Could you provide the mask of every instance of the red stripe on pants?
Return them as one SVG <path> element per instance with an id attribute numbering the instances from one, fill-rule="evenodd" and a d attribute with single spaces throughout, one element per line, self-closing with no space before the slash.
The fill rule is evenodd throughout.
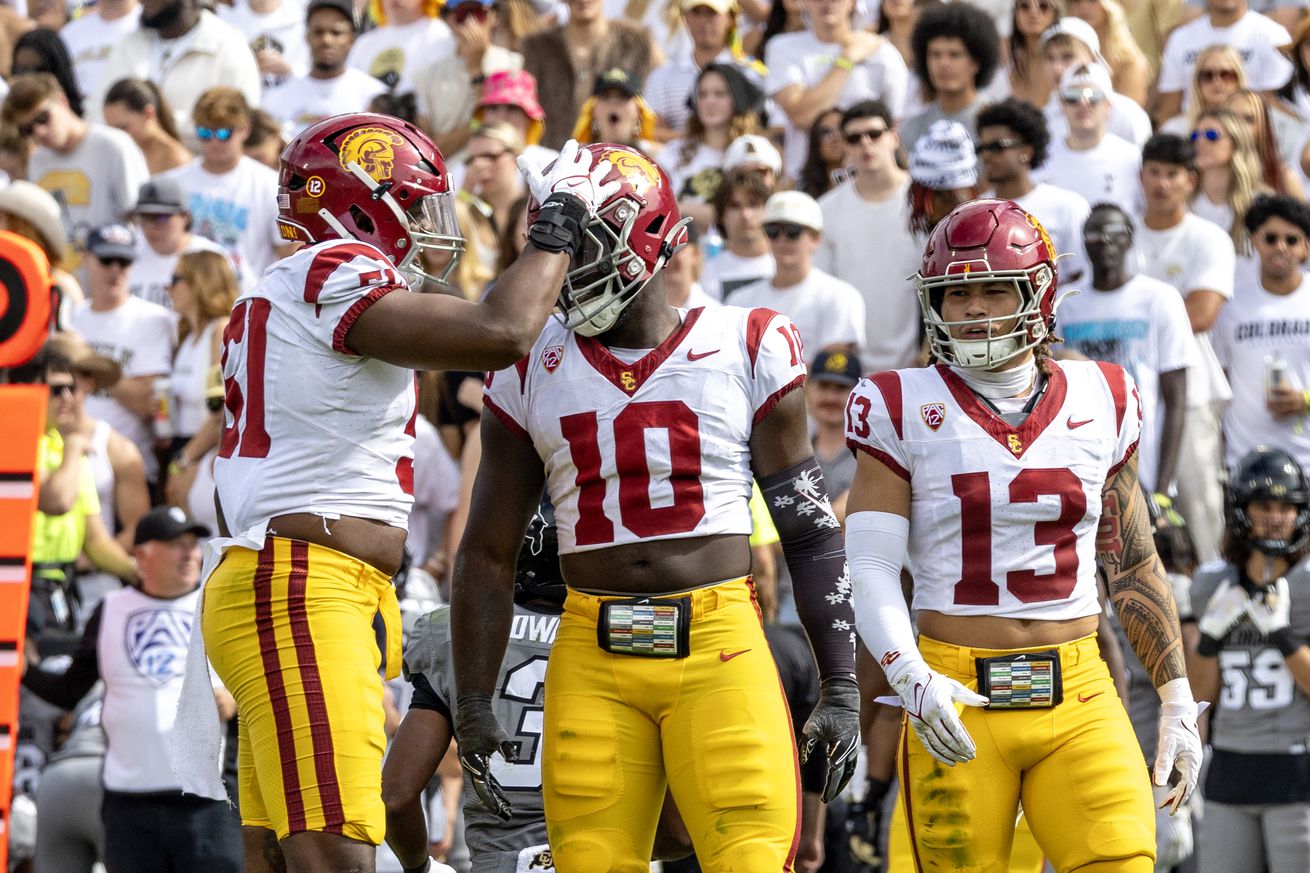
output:
<path id="1" fill-rule="evenodd" d="M 273 540 L 269 538 L 259 553 L 254 583 L 256 628 L 275 724 L 281 766 L 283 789 L 290 833 L 296 833 L 306 829 L 304 802 L 298 774 L 293 725 L 282 674 L 272 613 L 272 599 L 271 582 L 275 565 Z"/>
<path id="2" fill-rule="evenodd" d="M 902 733 L 901 762 L 901 787 L 904 805 L 906 824 L 912 856 L 917 873 L 924 873 L 916 838 L 910 798 L 912 784 L 909 772 L 909 737 L 912 732 L 907 720 L 903 725 Z"/>
<path id="3" fill-rule="evenodd" d="M 324 816 L 324 832 L 342 834 L 345 822 L 340 787 L 335 769 L 333 741 L 323 689 L 307 615 L 306 596 L 308 568 L 308 544 L 300 541 L 291 541 L 291 571 L 288 583 L 288 613 L 310 725 L 316 779 Z"/>

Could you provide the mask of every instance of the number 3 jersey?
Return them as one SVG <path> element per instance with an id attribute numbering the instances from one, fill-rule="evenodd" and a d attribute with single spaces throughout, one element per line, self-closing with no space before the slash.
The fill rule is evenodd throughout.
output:
<path id="1" fill-rule="evenodd" d="M 947 366 L 880 372 L 858 383 L 847 403 L 846 434 L 850 448 L 870 454 L 911 484 L 909 568 L 914 580 L 913 608 L 957 615 L 985 615 L 1062 621 L 1099 612 L 1095 574 L 1095 543 L 1105 483 L 1135 451 L 1142 423 L 1133 379 L 1112 363 L 1053 361 L 1044 394 L 1021 425 L 1011 428 Z"/>
<path id="2" fill-rule="evenodd" d="M 726 307 L 685 311 L 682 324 L 654 350 L 627 353 L 549 322 L 525 360 L 490 377 L 484 393 L 487 407 L 511 431 L 533 445 L 543 461 L 550 498 L 555 505 L 560 554 L 600 549 L 641 540 L 751 533 L 750 499 L 752 478 L 749 442 L 753 429 L 788 392 L 803 385 L 806 371 L 799 334 L 789 319 L 770 310 Z"/>
<path id="3" fill-rule="evenodd" d="M 254 290 L 239 297 L 224 333 L 222 359 L 226 406 L 224 428 L 213 477 L 232 534 L 252 533 L 259 540 L 270 517 L 306 511 L 328 517 L 356 516 L 405 529 L 412 500 L 412 464 L 417 390 L 412 371 L 355 354 L 346 343 L 347 332 L 368 307 L 391 291 L 409 292 L 387 259 L 377 248 L 357 242 L 329 241 L 306 247 L 271 267 Z"/>

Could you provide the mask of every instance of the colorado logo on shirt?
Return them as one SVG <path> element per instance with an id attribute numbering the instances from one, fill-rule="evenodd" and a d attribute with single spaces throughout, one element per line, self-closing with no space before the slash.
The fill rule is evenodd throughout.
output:
<path id="1" fill-rule="evenodd" d="M 160 687 L 183 675 L 194 615 L 190 612 L 166 608 L 138 610 L 130 613 L 126 621 L 124 642 L 129 659 L 140 675 Z"/>

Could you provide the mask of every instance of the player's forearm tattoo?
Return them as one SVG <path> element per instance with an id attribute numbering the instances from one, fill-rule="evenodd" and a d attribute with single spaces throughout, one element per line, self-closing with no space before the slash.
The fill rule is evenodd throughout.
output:
<path id="1" fill-rule="evenodd" d="M 1118 472 L 1105 489 L 1100 527 L 1097 536 L 1097 556 L 1107 579 L 1109 594 L 1129 643 L 1157 687 L 1173 679 L 1186 676 L 1183 645 L 1176 606 L 1166 572 L 1155 550 L 1148 510 L 1136 474 L 1137 460 L 1134 456 Z"/>

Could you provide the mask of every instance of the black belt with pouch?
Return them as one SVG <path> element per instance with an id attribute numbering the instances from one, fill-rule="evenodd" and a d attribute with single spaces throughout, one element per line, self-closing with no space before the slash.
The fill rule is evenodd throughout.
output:
<path id="1" fill-rule="evenodd" d="M 1028 709 L 1053 708 L 1062 702 L 1063 694 L 1059 652 L 1054 649 L 1042 652 L 1017 654 L 975 659 L 977 669 L 978 693 L 989 698 L 988 709 Z"/>
<path id="2" fill-rule="evenodd" d="M 637 598 L 602 601 L 597 622 L 598 647 L 609 653 L 654 658 L 685 658 L 689 653 L 689 639 L 691 608 L 691 598 L 643 598 Z"/>

